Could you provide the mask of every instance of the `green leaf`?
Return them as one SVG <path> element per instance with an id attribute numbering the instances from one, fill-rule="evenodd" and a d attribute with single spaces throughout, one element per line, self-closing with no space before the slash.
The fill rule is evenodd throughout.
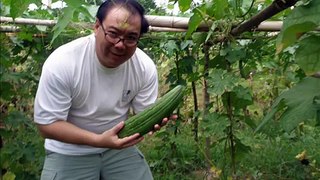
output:
<path id="1" fill-rule="evenodd" d="M 239 81 L 240 81 L 238 77 L 235 76 L 235 75 L 224 70 L 218 69 L 214 69 L 209 73 L 208 84 L 208 91 L 211 95 L 218 96 L 222 95 L 225 92 L 230 92 L 237 86 Z"/>
<path id="2" fill-rule="evenodd" d="M 225 135 L 225 130 L 229 125 L 230 127 L 230 123 L 225 115 L 221 115 L 217 113 L 213 112 L 214 113 L 210 113 L 204 116 L 203 123 L 200 124 L 201 128 L 203 131 L 205 136 L 207 137 L 212 136 L 210 137 L 214 136 L 218 139 L 224 137 Z"/>
<path id="3" fill-rule="evenodd" d="M 214 3 L 214 16 L 216 19 L 220 19 L 224 18 L 227 12 L 228 5 L 228 1 L 226 0 L 215 0 Z"/>
<path id="4" fill-rule="evenodd" d="M 9 171 L 5 173 L 3 177 L 3 180 L 15 180 L 16 176 L 15 174 Z"/>
<path id="5" fill-rule="evenodd" d="M 207 33 L 203 32 L 196 32 L 192 34 L 192 39 L 194 43 L 198 45 L 202 44 L 205 40 L 207 35 Z M 197 52 L 199 50 L 199 46 L 196 46 L 194 50 L 194 52 Z"/>
<path id="6" fill-rule="evenodd" d="M 311 75 L 316 73 L 316 72 L 320 71 L 320 36 L 309 36 L 301 41 L 297 50 L 296 51 L 295 61 L 304 71 L 307 75 Z"/>
<path id="7" fill-rule="evenodd" d="M 176 9 L 175 8 L 174 4 L 168 4 L 167 7 L 167 9 L 172 10 Z"/>
<path id="8" fill-rule="evenodd" d="M 241 120 L 247 124 L 250 128 L 254 130 L 255 128 L 256 130 L 257 124 L 256 126 L 255 120 L 249 117 L 244 116 Z"/>
<path id="9" fill-rule="evenodd" d="M 233 91 L 231 92 L 232 102 L 233 106 L 236 108 L 243 108 L 247 106 L 252 104 L 253 102 L 252 96 L 249 88 L 246 88 L 240 85 L 236 87 L 235 87 Z"/>
<path id="10" fill-rule="evenodd" d="M 251 151 L 251 147 L 244 144 L 243 144 L 239 138 L 235 137 L 234 139 L 235 145 L 235 150 L 236 158 L 237 160 L 241 160 L 243 158 Z M 230 148 L 229 151 L 231 150 Z"/>
<path id="11" fill-rule="evenodd" d="M 211 0 L 212 1 L 207 1 L 205 5 L 207 14 L 208 15 L 211 17 L 215 16 L 214 15 L 214 11 L 215 12 L 214 6 L 216 2 L 214 2 Z"/>
<path id="12" fill-rule="evenodd" d="M 278 97 L 273 105 L 272 104 L 271 110 L 263 119 L 260 125 L 257 127 L 256 132 L 261 130 L 262 127 L 274 117 L 276 113 L 282 110 L 284 112 L 280 115 L 279 119 L 281 126 L 288 132 L 289 132 L 296 127 L 302 122 L 306 120 L 312 119 L 316 117 L 316 113 L 320 110 L 320 105 L 315 103 L 315 99 L 318 99 L 320 96 L 320 78 L 307 77 L 300 82 L 295 86 L 289 90 L 283 93 Z"/>
<path id="13" fill-rule="evenodd" d="M 272 106 L 270 112 L 267 113 L 260 124 L 258 126 L 255 131 L 256 132 L 257 132 L 261 131 L 264 126 L 273 118 L 278 111 L 282 110 L 285 106 L 284 100 L 282 99 L 277 99 L 273 105 Z"/>
<path id="14" fill-rule="evenodd" d="M 205 41 L 206 43 L 214 33 L 218 25 L 216 20 L 215 22 L 213 22 L 210 28 Z"/>
<path id="15" fill-rule="evenodd" d="M 40 31 L 45 32 L 47 30 L 47 26 L 37 25 L 36 24 L 36 28 Z"/>
<path id="16" fill-rule="evenodd" d="M 66 3 L 68 7 L 78 8 L 79 7 L 84 4 L 86 3 L 84 1 L 80 1 L 68 0 L 64 0 Z"/>
<path id="17" fill-rule="evenodd" d="M 80 6 L 81 7 L 77 8 L 77 11 L 83 15 L 84 17 L 84 19 L 88 19 L 90 22 L 94 22 L 95 18 L 94 20 L 94 16 L 92 16 L 88 9 L 88 7 Z"/>
<path id="18" fill-rule="evenodd" d="M 219 54 L 215 56 L 209 63 L 209 67 L 211 68 L 226 69 L 227 67 L 227 61 L 225 60 L 225 56 L 222 56 Z"/>
<path id="19" fill-rule="evenodd" d="M 277 39 L 277 53 L 281 52 L 282 50 L 291 45 L 298 40 L 302 33 L 304 33 L 313 30 L 318 26 L 320 25 L 320 4 L 318 0 L 313 0 L 307 5 L 303 6 L 299 6 L 293 9 L 291 15 L 290 13 L 283 23 L 283 26 Z"/>
<path id="20" fill-rule="evenodd" d="M 10 15 L 14 20 L 16 17 L 20 17 L 27 9 L 29 5 L 30 4 L 34 2 L 34 0 L 11 0 L 10 5 Z"/>
<path id="21" fill-rule="evenodd" d="M 195 8 L 193 11 L 194 14 L 190 17 L 188 25 L 188 29 L 186 34 L 185 39 L 189 39 L 191 35 L 195 30 L 196 32 L 196 30 L 202 21 L 201 9 L 199 8 Z"/>
<path id="22" fill-rule="evenodd" d="M 24 126 L 25 123 L 26 125 L 29 121 L 29 120 L 24 113 L 16 110 L 12 110 L 8 116 L 4 119 L 5 125 L 8 128 L 16 128 L 20 126 Z"/>
<path id="23" fill-rule="evenodd" d="M 98 6 L 90 5 L 89 5 L 85 7 L 90 14 L 93 19 L 95 19 L 96 13 L 98 9 Z"/>
<path id="24" fill-rule="evenodd" d="M 63 8 L 62 13 L 63 11 L 61 18 L 60 16 L 57 23 L 53 28 L 54 34 L 52 39 L 51 41 L 51 45 L 53 42 L 67 26 L 70 23 L 74 16 L 76 12 L 79 13 L 79 12 L 83 13 L 84 16 L 89 17 L 89 19 L 92 18 L 91 15 L 88 10 L 84 10 L 82 7 L 82 5 L 86 5 L 86 3 L 84 2 L 75 1 L 71 0 L 66 0 L 68 7 Z"/>
<path id="25" fill-rule="evenodd" d="M 1 98 L 5 100 L 10 101 L 14 95 L 13 91 L 14 87 L 8 82 L 4 82 L 0 81 L 1 85 L 0 83 L 0 94 Z"/>
<path id="26" fill-rule="evenodd" d="M 225 56 L 227 60 L 231 63 L 234 63 L 240 60 L 245 58 L 246 54 L 246 52 L 243 48 L 243 47 L 235 43 L 232 43 L 225 48 L 220 50 L 220 54 L 221 56 Z"/>
<path id="27" fill-rule="evenodd" d="M 184 12 L 188 10 L 189 10 L 192 0 L 179 0 L 178 2 L 180 11 Z"/>
<path id="28" fill-rule="evenodd" d="M 191 56 L 185 56 L 187 57 L 183 57 L 181 60 L 180 58 L 178 62 L 179 66 L 179 72 L 182 74 L 191 74 L 193 72 L 193 68 L 196 60 Z"/>
<path id="29" fill-rule="evenodd" d="M 51 45 L 53 42 L 58 36 L 67 26 L 70 22 L 76 9 L 72 7 L 67 7 L 63 9 L 63 13 L 62 17 L 59 18 L 57 23 L 53 28 L 54 33 L 53 37 L 51 41 Z"/>
<path id="30" fill-rule="evenodd" d="M 189 40 L 185 40 L 187 41 L 182 41 L 180 45 L 180 49 L 182 50 L 189 49 L 187 48 L 192 47 L 193 43 L 193 41 Z"/>
<path id="31" fill-rule="evenodd" d="M 175 52 L 179 50 L 179 49 L 175 41 L 174 40 L 170 40 L 168 41 L 164 44 L 163 44 L 162 48 L 164 49 L 168 56 L 173 56 Z"/>

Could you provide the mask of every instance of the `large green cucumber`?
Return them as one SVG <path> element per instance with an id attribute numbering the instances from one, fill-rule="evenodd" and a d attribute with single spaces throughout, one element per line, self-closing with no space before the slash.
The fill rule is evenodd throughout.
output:
<path id="1" fill-rule="evenodd" d="M 142 136 L 149 132 L 153 129 L 155 124 L 161 124 L 163 118 L 170 116 L 171 114 L 177 107 L 182 100 L 184 94 L 185 86 L 181 85 L 178 85 L 160 98 L 152 105 L 143 111 L 131 117 L 125 121 L 125 125 L 123 129 L 117 134 L 121 138 L 129 136 L 138 133 Z"/>

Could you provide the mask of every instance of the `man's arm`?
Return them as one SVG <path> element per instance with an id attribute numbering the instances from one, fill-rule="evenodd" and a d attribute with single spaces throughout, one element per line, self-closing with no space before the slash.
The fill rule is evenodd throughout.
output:
<path id="1" fill-rule="evenodd" d="M 120 139 L 117 134 L 121 130 L 124 125 L 124 122 L 121 122 L 112 128 L 113 129 L 108 130 L 101 134 L 97 134 L 80 128 L 68 122 L 62 120 L 58 120 L 50 124 L 45 125 L 37 124 L 38 128 L 40 132 L 43 137 L 60 141 L 68 143 L 93 146 L 94 147 L 111 148 L 116 149 L 120 149 L 135 145 L 136 144 L 144 139 L 137 133 L 131 136 L 126 137 Z"/>

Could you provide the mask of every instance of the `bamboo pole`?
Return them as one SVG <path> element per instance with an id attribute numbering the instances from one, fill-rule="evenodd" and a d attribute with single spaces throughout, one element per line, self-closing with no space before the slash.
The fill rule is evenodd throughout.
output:
<path id="1" fill-rule="evenodd" d="M 150 25 L 150 32 L 185 32 L 188 28 L 189 18 L 185 17 L 164 16 L 146 15 L 146 19 L 147 19 Z M 30 18 L 17 18 L 13 20 L 13 18 L 0 16 L 0 24 L 15 24 L 34 25 L 53 26 L 58 22 L 55 20 L 32 19 Z M 283 23 L 282 21 L 263 21 L 253 30 L 258 31 L 280 31 L 282 27 Z M 82 23 L 71 23 L 76 26 L 87 28 L 93 27 L 91 23 L 86 23 L 80 22 Z M 202 23 L 199 27 L 199 29 L 207 29 L 210 24 L 206 24 Z M 11 28 L 1 26 L 0 32 L 4 29 L 8 30 Z M 16 29 L 16 27 L 11 27 L 12 30 Z M 316 28 L 319 32 L 320 27 Z"/>
<path id="2" fill-rule="evenodd" d="M 186 32 L 187 30 L 188 29 L 178 28 L 163 27 L 159 27 L 149 26 L 149 31 L 152 32 Z"/>
<path id="3" fill-rule="evenodd" d="M 55 20 L 47 20 L 39 19 L 23 18 L 18 18 L 12 19 L 14 18 L 8 17 L 0 16 L 0 23 L 12 23 L 17 24 L 34 25 L 40 25 L 49 26 L 53 26 L 55 25 L 57 21 Z"/>
<path id="4" fill-rule="evenodd" d="M 265 22 L 261 22 L 256 29 L 260 31 L 280 31 L 282 27 L 283 23 L 282 21 L 263 21 Z"/>
<path id="5" fill-rule="evenodd" d="M 147 16 L 145 16 L 148 21 L 151 27 L 152 26 L 159 27 L 176 28 L 187 29 L 189 21 L 189 18 L 183 17 L 165 16 L 145 15 Z"/>
<path id="6" fill-rule="evenodd" d="M 150 25 L 150 31 L 155 32 L 182 32 L 187 31 L 188 28 L 189 18 L 184 17 L 162 16 L 147 15 L 146 18 L 148 21 Z M 13 18 L 9 17 L 5 17 L 1 16 L 0 19 L 0 23 L 16 24 L 33 25 L 53 26 L 58 22 L 55 20 L 44 20 L 40 19 L 22 18 L 17 18 L 13 20 Z M 280 30 L 282 26 L 282 21 L 264 21 L 254 30 L 261 31 L 280 31 Z M 199 28 L 208 28 L 207 25 L 203 23 L 204 24 L 200 24 Z M 92 27 L 89 22 L 86 26 L 87 27 Z M 81 24 L 79 23 L 72 23 L 75 24 Z"/>
<path id="7" fill-rule="evenodd" d="M 164 16 L 146 15 L 146 18 L 151 26 L 160 27 L 179 28 L 186 29 L 188 26 L 189 18 L 184 17 Z M 12 23 L 19 24 L 38 25 L 53 26 L 58 22 L 55 20 L 45 20 L 41 19 L 23 18 L 18 18 L 12 19 L 14 18 L 8 17 L 0 16 L 0 23 Z"/>
<path id="8" fill-rule="evenodd" d="M 0 26 L 0 32 L 16 32 L 20 31 L 20 28 L 16 26 L 10 26 L 6 25 L 4 26 Z"/>

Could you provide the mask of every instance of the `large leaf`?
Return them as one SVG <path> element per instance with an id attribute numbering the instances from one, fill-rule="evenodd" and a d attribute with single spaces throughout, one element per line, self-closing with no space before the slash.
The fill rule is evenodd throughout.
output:
<path id="1" fill-rule="evenodd" d="M 168 41 L 162 45 L 161 46 L 163 49 L 165 53 L 168 53 L 166 54 L 170 57 L 175 55 L 173 54 L 180 49 L 179 48 L 177 44 L 176 45 L 176 41 L 172 40 L 170 40 Z"/>
<path id="2" fill-rule="evenodd" d="M 29 4 L 36 2 L 35 1 L 35 0 L 11 0 L 10 5 L 10 15 L 14 20 L 17 17 L 21 16 L 28 8 Z"/>
<path id="3" fill-rule="evenodd" d="M 273 119 L 276 113 L 280 111 L 283 111 L 279 118 L 280 123 L 283 128 L 288 132 L 289 132 L 296 127 L 302 122 L 316 117 L 316 113 L 320 110 L 319 100 L 320 96 L 320 78 L 307 77 L 300 82 L 295 86 L 289 90 L 281 94 L 276 100 L 272 106 L 270 111 L 263 119 L 261 124 L 257 127 L 256 131 L 260 131 L 263 126 Z"/>
<path id="4" fill-rule="evenodd" d="M 234 43 L 232 43 L 230 44 L 224 48 L 220 50 L 220 55 L 225 57 L 230 63 L 234 63 L 242 59 L 245 59 L 246 55 L 246 50 L 245 52 L 244 47 L 239 45 L 240 44 Z"/>
<path id="5" fill-rule="evenodd" d="M 214 69 L 209 73 L 208 84 L 208 91 L 211 95 L 218 96 L 222 95 L 225 92 L 230 92 L 237 86 L 239 81 L 240 81 L 238 77 L 231 73 L 228 73 L 227 71 L 219 69 Z"/>
<path id="6" fill-rule="evenodd" d="M 302 33 L 307 32 L 313 30 L 320 25 L 320 4 L 319 0 L 313 0 L 308 4 L 309 5 L 299 6 L 293 9 L 292 13 L 288 15 L 288 17 L 284 20 L 283 27 L 277 39 L 277 50 L 278 54 L 280 52 L 287 47 L 291 45 L 300 37 Z"/>
<path id="7" fill-rule="evenodd" d="M 62 17 L 59 18 L 57 23 L 53 28 L 54 33 L 53 37 L 51 41 L 52 44 L 53 42 L 67 26 L 70 22 L 76 9 L 77 8 L 75 8 L 71 6 L 69 7 L 67 7 L 63 9 L 63 13 Z"/>
<path id="8" fill-rule="evenodd" d="M 185 39 L 189 39 L 193 32 L 196 31 L 196 30 L 202 21 L 203 19 L 202 15 L 204 11 L 203 11 L 205 7 L 198 7 L 194 9 L 193 10 L 193 15 L 190 17 L 188 25 L 188 29 L 186 34 Z"/>
<path id="9" fill-rule="evenodd" d="M 192 74 L 194 65 L 195 65 L 195 61 L 197 61 L 191 56 L 188 56 L 184 57 L 178 61 L 179 67 L 179 73 L 184 74 Z"/>
<path id="10" fill-rule="evenodd" d="M 92 17 L 88 10 L 85 9 L 81 6 L 84 5 L 88 5 L 84 2 L 80 1 L 66 0 L 67 6 L 68 7 L 63 8 L 62 13 L 63 11 L 61 18 L 60 16 L 57 23 L 53 28 L 54 34 L 52 40 L 51 39 L 51 44 L 60 34 L 67 26 L 72 20 L 76 12 L 79 13 L 79 12 L 84 14 L 84 16 L 89 17 L 87 18 L 92 19 Z"/>
<path id="11" fill-rule="evenodd" d="M 218 139 L 225 137 L 225 129 L 230 126 L 230 122 L 228 121 L 228 117 L 215 112 L 211 112 L 213 113 L 206 114 L 204 117 L 203 121 L 200 125 L 201 128 L 204 134 L 204 136 L 209 137 L 213 137 L 213 136 Z"/>
<path id="12" fill-rule="evenodd" d="M 301 41 L 298 48 L 296 52 L 295 60 L 308 76 L 316 73 L 320 71 L 320 36 L 309 36 Z"/>
<path id="13" fill-rule="evenodd" d="M 216 19 L 220 19 L 224 18 L 227 13 L 228 7 L 228 1 L 226 0 L 215 0 L 214 3 L 214 16 Z"/>
<path id="14" fill-rule="evenodd" d="M 250 146 L 244 144 L 239 138 L 235 137 L 234 136 L 235 148 L 236 159 L 239 160 L 240 160 L 246 157 L 247 154 L 252 150 Z M 230 152 L 231 150 L 230 146 L 229 148 L 228 148 Z"/>
<path id="15" fill-rule="evenodd" d="M 234 107 L 240 109 L 252 104 L 253 102 L 252 96 L 249 88 L 246 88 L 240 85 L 236 87 L 235 87 L 231 93 L 230 93 L 232 101 L 233 108 Z M 223 100 L 224 104 L 227 104 L 227 97 L 225 96 L 223 96 Z"/>

